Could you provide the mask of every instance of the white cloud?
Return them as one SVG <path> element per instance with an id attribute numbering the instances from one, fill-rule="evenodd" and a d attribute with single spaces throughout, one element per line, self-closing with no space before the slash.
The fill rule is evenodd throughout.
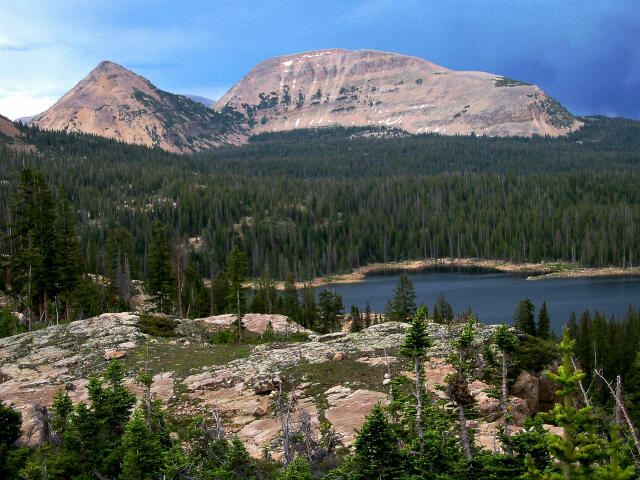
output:
<path id="1" fill-rule="evenodd" d="M 54 96 L 40 96 L 34 95 L 28 92 L 14 92 L 0 96 L 0 114 L 1 114 L 13 120 L 23 117 L 41 113 L 47 109 L 56 102 L 58 98 Z"/>

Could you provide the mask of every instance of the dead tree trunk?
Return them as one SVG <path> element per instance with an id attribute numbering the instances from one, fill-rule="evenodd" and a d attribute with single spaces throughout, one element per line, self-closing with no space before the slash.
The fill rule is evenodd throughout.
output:
<path id="1" fill-rule="evenodd" d="M 597 369 L 593 374 L 602 379 L 609 389 L 614 398 L 617 407 L 624 418 L 630 431 L 630 434 L 634 443 L 634 445 L 639 455 L 640 455 L 640 442 L 639 440 L 633 424 L 620 398 L 616 393 L 611 385 Z"/>
<path id="2" fill-rule="evenodd" d="M 507 378 L 508 374 L 507 355 L 506 351 L 502 350 L 502 407 L 504 419 L 505 445 L 505 450 L 508 455 L 513 456 L 513 451 L 511 445 L 511 430 L 508 406 L 508 393 Z"/>
<path id="3" fill-rule="evenodd" d="M 422 374 L 421 361 L 421 357 L 419 356 L 414 359 L 414 372 L 415 374 L 417 407 L 416 416 L 416 429 L 418 434 L 419 442 L 420 455 L 423 455 L 423 442 L 424 432 L 422 424 L 423 402 L 421 372 Z"/>
<path id="4" fill-rule="evenodd" d="M 468 427 L 467 427 L 464 407 L 461 403 L 459 406 L 459 419 L 460 441 L 461 447 L 467 461 L 471 462 L 473 458 L 472 455 L 468 431 Z"/>

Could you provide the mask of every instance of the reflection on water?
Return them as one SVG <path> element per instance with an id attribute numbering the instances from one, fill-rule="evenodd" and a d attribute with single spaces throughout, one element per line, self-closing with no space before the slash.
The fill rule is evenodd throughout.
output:
<path id="1" fill-rule="evenodd" d="M 578 315 L 585 310 L 598 310 L 610 315 L 624 315 L 631 304 L 640 308 L 640 277 L 594 278 L 555 278 L 530 281 L 521 276 L 477 269 L 460 269 L 438 268 L 408 274 L 415 287 L 418 305 L 423 301 L 431 310 L 440 292 L 444 293 L 456 312 L 461 312 L 470 306 L 479 320 L 485 323 L 511 323 L 513 312 L 519 299 L 529 298 L 536 307 L 536 315 L 543 301 L 547 302 L 553 330 L 559 333 L 573 310 Z M 362 311 L 367 300 L 374 311 L 383 312 L 386 301 L 392 296 L 400 273 L 395 272 L 367 276 L 363 282 L 348 284 L 331 284 L 319 289 L 330 288 L 341 294 L 347 312 L 351 305 L 358 305 Z"/>

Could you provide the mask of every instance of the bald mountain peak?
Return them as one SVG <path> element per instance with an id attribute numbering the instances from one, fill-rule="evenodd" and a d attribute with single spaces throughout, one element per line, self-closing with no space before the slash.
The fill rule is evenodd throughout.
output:
<path id="1" fill-rule="evenodd" d="M 44 129 L 82 132 L 94 134 L 135 144 L 159 147 L 169 151 L 185 153 L 198 151 L 232 141 L 244 134 L 242 127 L 243 118 L 233 112 L 216 112 L 184 96 L 176 95 L 160 90 L 145 78 L 113 62 L 103 61 L 50 108 L 33 120 L 34 124 Z"/>
<path id="2" fill-rule="evenodd" d="M 346 126 L 391 126 L 412 133 L 475 134 L 495 136 L 542 134 L 555 136 L 565 134 L 581 125 L 572 114 L 534 85 L 483 72 L 454 71 L 420 58 L 372 50 L 327 49 L 275 57 L 259 63 L 237 84 L 228 91 L 213 107 L 219 111 L 229 107 L 243 112 L 253 126 L 252 133 L 339 124 Z"/>

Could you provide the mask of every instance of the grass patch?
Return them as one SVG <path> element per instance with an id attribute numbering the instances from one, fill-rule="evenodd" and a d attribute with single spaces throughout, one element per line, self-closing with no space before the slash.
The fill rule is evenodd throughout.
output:
<path id="1" fill-rule="evenodd" d="M 256 345 L 268 343 L 283 343 L 308 342 L 309 338 L 308 334 L 300 332 L 291 332 L 287 335 L 267 330 L 262 335 L 254 333 L 244 332 L 243 339 L 243 344 L 252 345 Z M 226 345 L 237 344 L 237 331 L 232 328 L 230 329 L 221 329 L 211 334 L 209 338 L 210 343 L 217 345 Z"/>
<path id="2" fill-rule="evenodd" d="M 179 322 L 175 320 L 166 317 L 154 316 L 147 314 L 140 315 L 138 325 L 141 332 L 150 335 L 158 337 L 174 337 L 175 335 L 174 329 L 178 326 Z"/>
<path id="3" fill-rule="evenodd" d="M 386 365 L 373 366 L 369 364 L 346 358 L 341 361 L 328 361 L 323 363 L 298 365 L 284 370 L 282 376 L 297 384 L 308 382 L 312 384 L 308 391 L 310 395 L 315 396 L 321 394 L 330 388 L 337 385 L 347 385 L 352 388 L 364 389 L 383 392 L 387 392 L 387 387 L 383 385 L 384 374 L 388 372 Z M 390 365 L 392 377 L 396 376 L 403 370 L 401 362 L 395 362 Z"/>
<path id="4" fill-rule="evenodd" d="M 178 378 L 187 376 L 204 367 L 223 365 L 233 360 L 249 356 L 253 349 L 252 345 L 241 344 L 227 345 L 171 345 L 164 343 L 155 343 L 137 347 L 131 350 L 127 356 L 121 360 L 127 370 L 136 371 L 146 366 L 148 354 L 148 366 L 154 372 L 161 372 L 174 371 Z"/>

